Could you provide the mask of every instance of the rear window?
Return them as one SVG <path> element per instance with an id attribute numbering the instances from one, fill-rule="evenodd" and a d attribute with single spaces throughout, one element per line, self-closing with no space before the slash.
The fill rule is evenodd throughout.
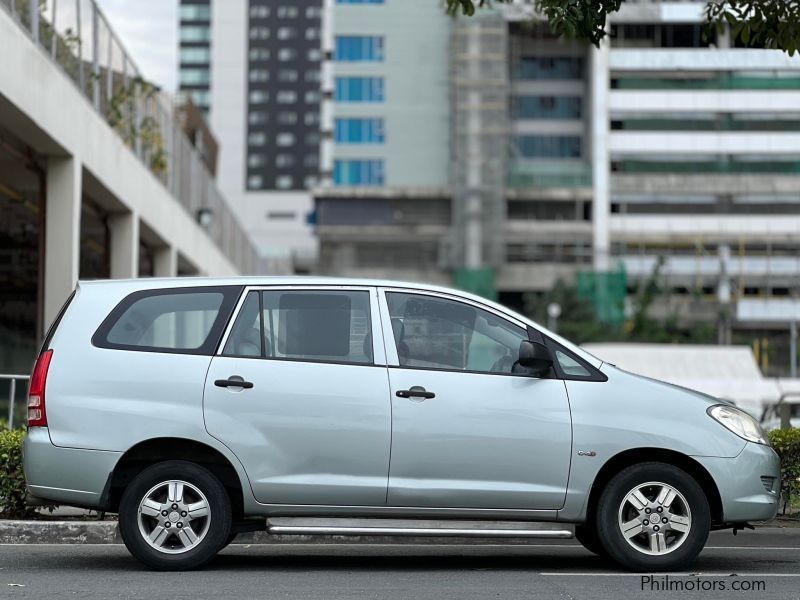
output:
<path id="1" fill-rule="evenodd" d="M 133 293 L 125 298 L 110 314 L 93 337 L 94 345 L 100 347 L 132 350 L 197 354 L 212 354 L 217 344 L 235 302 L 240 292 L 240 287 L 211 287 L 207 288 L 185 288 L 150 290 Z"/>

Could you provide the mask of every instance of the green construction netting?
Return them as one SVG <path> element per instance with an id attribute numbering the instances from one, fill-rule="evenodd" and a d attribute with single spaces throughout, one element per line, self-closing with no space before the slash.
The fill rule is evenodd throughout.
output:
<path id="1" fill-rule="evenodd" d="M 464 268 L 454 270 L 454 285 L 458 288 L 471 293 L 479 295 L 491 300 L 497 300 L 496 279 L 495 269 L 489 268 L 470 269 Z"/>
<path id="2" fill-rule="evenodd" d="M 621 266 L 618 271 L 604 272 L 578 272 L 577 277 L 577 290 L 578 296 L 591 302 L 595 309 L 598 320 L 618 326 L 622 324 L 625 316 L 624 312 L 627 284 L 626 272 Z"/>

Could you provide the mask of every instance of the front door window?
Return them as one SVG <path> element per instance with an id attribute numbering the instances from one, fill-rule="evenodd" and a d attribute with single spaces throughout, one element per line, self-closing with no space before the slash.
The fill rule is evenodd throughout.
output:
<path id="1" fill-rule="evenodd" d="M 466 304 L 437 297 L 402 293 L 388 292 L 386 296 L 399 363 L 406 367 L 465 371 L 481 373 L 523 373 L 524 369 L 517 365 L 520 343 L 528 338 L 525 330 L 485 310 Z"/>

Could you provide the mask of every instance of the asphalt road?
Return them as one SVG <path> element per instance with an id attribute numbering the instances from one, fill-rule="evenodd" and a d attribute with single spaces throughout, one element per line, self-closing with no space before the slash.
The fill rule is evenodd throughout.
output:
<path id="1" fill-rule="evenodd" d="M 800 528 L 792 529 L 764 529 L 732 536 L 730 532 L 715 532 L 691 572 L 668 576 L 673 591 L 659 591 L 639 575 L 624 572 L 569 541 L 525 546 L 491 545 L 304 545 L 258 546 L 232 545 L 203 571 L 184 573 L 156 573 L 145 570 L 118 545 L 0 545 L 0 598 L 149 598 L 303 598 L 466 599 L 536 598 L 612 600 L 631 598 L 771 598 L 800 599 Z M 664 575 L 653 575 L 651 580 L 664 587 Z M 686 591 L 687 586 L 701 586 L 700 591 Z"/>

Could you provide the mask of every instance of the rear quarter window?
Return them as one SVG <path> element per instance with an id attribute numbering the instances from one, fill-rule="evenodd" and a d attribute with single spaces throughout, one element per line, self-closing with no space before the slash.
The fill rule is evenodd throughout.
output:
<path id="1" fill-rule="evenodd" d="M 94 345 L 102 348 L 192 354 L 213 354 L 236 301 L 241 291 L 242 287 L 226 286 L 222 287 L 210 287 L 158 289 L 135 292 L 123 299 L 112 311 L 97 330 L 92 339 Z"/>

